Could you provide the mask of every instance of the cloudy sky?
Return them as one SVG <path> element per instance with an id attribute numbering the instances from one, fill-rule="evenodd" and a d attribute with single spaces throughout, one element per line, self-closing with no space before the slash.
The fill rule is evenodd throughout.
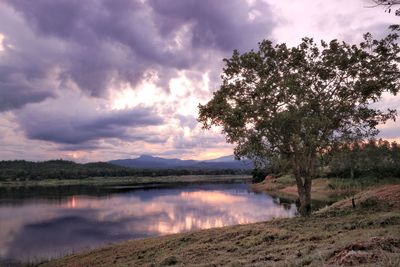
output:
<path id="1" fill-rule="evenodd" d="M 205 132 L 196 122 L 198 104 L 207 102 L 218 88 L 223 58 L 229 57 L 234 49 L 244 52 L 256 47 L 263 38 L 295 45 L 305 36 L 328 40 L 336 38 L 350 42 L 360 41 L 363 33 L 369 31 L 379 37 L 387 33 L 387 25 L 400 22 L 400 18 L 376 8 L 365 8 L 372 3 L 367 0 L 278 0 L 42 0 L 0 0 L 0 160 L 13 159 L 42 160 L 54 158 L 72 159 L 81 162 L 135 157 L 142 154 L 182 158 L 205 159 L 232 154 L 232 146 L 225 143 L 224 138 L 217 129 Z M 400 139 L 400 126 L 392 122 L 381 127 L 381 136 L 390 139 Z M 380 105 L 400 109 L 400 97 L 386 97 Z"/>

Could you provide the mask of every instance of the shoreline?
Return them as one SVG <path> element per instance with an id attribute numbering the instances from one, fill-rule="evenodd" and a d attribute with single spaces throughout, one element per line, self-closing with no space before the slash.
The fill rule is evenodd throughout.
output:
<path id="1" fill-rule="evenodd" d="M 316 179 L 314 182 L 316 193 L 312 201 L 322 201 L 321 196 L 325 197 L 324 201 L 335 198 L 341 200 L 316 212 L 309 218 L 298 217 L 246 224 L 199 230 L 188 232 L 124 241 L 67 255 L 60 258 L 34 263 L 23 263 L 17 266 L 139 266 L 165 266 L 169 265 L 180 266 L 194 265 L 199 266 L 289 266 L 308 265 L 312 266 L 331 265 L 343 265 L 339 262 L 355 261 L 360 260 L 373 263 L 373 259 L 386 260 L 385 266 L 398 266 L 400 262 L 400 254 L 391 251 L 400 251 L 400 238 L 392 238 L 400 236 L 400 183 L 385 184 L 393 180 L 382 180 L 383 184 L 362 186 L 345 190 L 349 185 L 340 180 L 330 179 Z M 297 197 L 293 192 L 293 182 L 285 178 L 249 185 L 253 190 L 261 193 L 265 192 L 284 201 L 286 196 L 290 201 Z M 177 183 L 178 177 L 173 177 L 163 186 L 189 185 L 207 183 L 249 182 L 249 177 L 227 175 L 222 177 L 209 176 L 206 180 L 204 176 L 189 176 Z M 352 209 L 350 199 L 346 199 L 350 193 L 356 196 L 357 209 Z M 154 186 L 154 177 L 148 177 L 144 186 Z M 368 247 L 361 251 L 349 249 L 358 246 Z M 389 251 L 378 251 L 382 246 L 390 247 Z M 113 186 L 108 183 L 99 185 Z M 139 186 L 137 183 L 128 187 Z M 196 183 L 199 178 L 202 182 Z M 354 259 L 351 255 L 359 257 Z"/>
<path id="2" fill-rule="evenodd" d="M 357 208 L 353 209 L 348 199 L 340 201 L 331 206 L 320 211 L 307 218 L 301 217 L 288 218 L 242 225 L 236 225 L 142 239 L 127 241 L 96 249 L 85 251 L 39 264 L 39 266 L 163 266 L 171 265 L 180 266 L 194 265 L 199 266 L 288 266 L 308 265 L 313 266 L 329 265 L 368 264 L 380 263 L 384 266 L 398 266 L 400 259 L 400 184 L 380 186 L 376 189 L 359 193 L 356 198 Z"/>
<path id="3" fill-rule="evenodd" d="M 138 188 L 147 188 L 146 186 L 156 185 L 165 186 L 169 186 L 190 184 L 213 183 L 230 183 L 251 182 L 251 176 L 247 175 L 193 175 L 175 176 L 142 177 L 134 177 L 130 176 L 124 177 L 94 177 L 82 179 L 48 179 L 40 180 L 18 181 L 0 181 L 0 188 L 36 187 L 47 187 L 70 186 L 138 186 Z"/>

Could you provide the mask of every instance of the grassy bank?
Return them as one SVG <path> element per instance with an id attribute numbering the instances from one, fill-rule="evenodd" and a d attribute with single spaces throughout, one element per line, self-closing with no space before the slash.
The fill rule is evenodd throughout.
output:
<path id="1" fill-rule="evenodd" d="M 279 219 L 267 222 L 226 227 L 126 242 L 100 249 L 72 255 L 53 261 L 43 263 L 39 266 L 165 266 L 169 265 L 184 266 L 320 266 L 330 265 L 400 266 L 400 184 L 384 186 L 373 190 L 365 191 L 356 195 L 356 208 L 351 207 L 350 200 L 346 199 L 307 218 L 298 217 L 289 219 Z"/>
<path id="2" fill-rule="evenodd" d="M 101 177 L 78 179 L 50 179 L 40 180 L 18 181 L 0 181 L 0 187 L 23 187 L 44 186 L 48 187 L 55 186 L 85 185 L 96 186 L 111 186 L 115 185 L 136 186 L 142 186 L 154 184 L 164 184 L 169 185 L 184 183 L 215 183 L 246 182 L 251 180 L 251 177 L 246 175 L 188 175 L 186 176 L 168 176 L 146 177 Z"/>
<path id="3" fill-rule="evenodd" d="M 332 178 L 322 178 L 314 179 L 312 185 L 311 196 L 314 201 L 319 202 L 332 203 L 348 197 L 353 196 L 358 193 L 375 187 L 390 184 L 396 184 L 400 183 L 400 178 L 383 178 L 367 177 L 365 178 L 354 179 Z M 294 200 L 298 198 L 297 187 L 294 178 L 290 175 L 285 175 L 280 177 L 265 181 L 256 184 L 252 184 L 252 189 L 257 192 L 266 192 L 272 196 L 285 198 L 287 199 Z"/>

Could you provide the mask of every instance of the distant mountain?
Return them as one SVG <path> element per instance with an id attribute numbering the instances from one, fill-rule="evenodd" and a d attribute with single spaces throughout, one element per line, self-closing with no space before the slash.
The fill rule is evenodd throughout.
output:
<path id="1" fill-rule="evenodd" d="M 107 162 L 113 164 L 120 166 L 132 168 L 145 169 L 244 169 L 244 170 L 253 168 L 252 162 L 248 160 L 244 161 L 239 161 L 234 159 L 234 156 L 228 156 L 222 157 L 215 159 L 202 161 L 192 160 L 183 160 L 175 158 L 169 159 L 159 157 L 155 157 L 148 155 L 143 155 L 139 157 L 134 159 L 120 159 Z"/>
<path id="2" fill-rule="evenodd" d="M 167 159 L 159 157 L 155 157 L 147 155 L 142 155 L 135 159 L 122 159 L 109 161 L 108 163 L 131 168 L 160 168 L 164 169 L 180 167 L 186 167 L 191 166 L 197 162 L 193 160 L 182 160 L 174 158 L 175 159 Z"/>
<path id="3" fill-rule="evenodd" d="M 234 157 L 234 155 L 230 155 L 221 157 L 214 159 L 204 161 L 206 162 L 232 162 L 236 161 Z"/>

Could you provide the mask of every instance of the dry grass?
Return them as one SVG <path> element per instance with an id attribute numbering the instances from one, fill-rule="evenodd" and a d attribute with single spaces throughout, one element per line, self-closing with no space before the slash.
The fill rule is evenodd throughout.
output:
<path id="1" fill-rule="evenodd" d="M 389 184 L 396 184 L 400 183 L 400 179 L 391 178 L 381 179 L 378 180 L 369 178 L 357 179 L 325 178 L 319 178 L 313 180 L 311 191 L 312 200 L 322 202 L 332 203 L 354 195 L 377 186 Z M 297 187 L 294 178 L 289 175 L 283 176 L 272 180 L 268 180 L 252 185 L 252 189 L 257 192 L 266 192 L 273 196 L 294 200 L 298 197 Z"/>
<path id="2" fill-rule="evenodd" d="M 346 205 L 326 210 L 322 213 L 317 213 L 308 218 L 279 219 L 267 222 L 227 227 L 139 240 L 134 240 L 100 249 L 73 255 L 57 260 L 44 263 L 40 266 L 164 266 L 168 265 L 183 266 L 332 266 L 343 265 L 372 266 L 399 266 L 400 238 L 400 210 L 398 205 L 385 205 L 384 210 L 379 202 L 367 200 L 374 198 L 387 201 L 399 200 L 400 185 L 386 187 L 363 193 L 364 201 L 370 201 L 368 205 L 359 205 L 354 209 Z"/>
<path id="3" fill-rule="evenodd" d="M 400 239 L 398 239 L 387 237 L 386 238 L 374 237 L 366 241 L 358 242 L 350 244 L 345 247 L 339 249 L 334 252 L 329 263 L 333 265 L 346 265 L 351 266 L 363 264 L 377 264 L 383 261 L 395 263 L 398 259 L 398 257 L 391 258 L 388 254 L 399 254 L 400 250 Z"/>
<path id="4" fill-rule="evenodd" d="M 337 202 L 330 206 L 320 210 L 318 213 L 321 213 L 329 211 L 346 209 L 352 207 L 352 198 L 356 206 L 360 206 L 366 208 L 376 209 L 383 210 L 400 209 L 400 184 L 396 184 L 394 185 L 387 185 L 372 189 L 364 191 L 354 195 L 354 196 Z"/>

